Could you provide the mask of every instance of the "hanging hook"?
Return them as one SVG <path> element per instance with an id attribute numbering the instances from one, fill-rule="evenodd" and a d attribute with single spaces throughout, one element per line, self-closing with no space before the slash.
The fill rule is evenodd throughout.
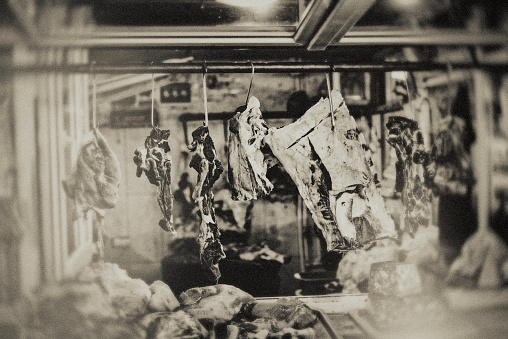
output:
<path id="1" fill-rule="evenodd" d="M 451 116 L 452 96 L 452 75 L 453 69 L 451 64 L 450 61 L 447 61 L 447 76 L 448 82 L 447 89 L 448 93 L 447 112 L 448 116 Z"/>
<path id="2" fill-rule="evenodd" d="M 151 100 L 151 125 L 153 129 L 155 129 L 154 118 L 154 97 L 155 85 L 154 74 L 152 71 L 152 81 Z M 153 60 L 151 63 L 151 66 L 153 66 Z"/>
<path id="3" fill-rule="evenodd" d="M 203 63 L 203 97 L 204 105 L 205 123 L 204 121 L 205 126 L 208 126 L 208 119 L 207 100 L 207 92 L 206 87 L 207 89 L 206 78 L 207 70 L 206 59 Z"/>
<path id="4" fill-rule="evenodd" d="M 93 60 L 91 64 L 92 82 L 92 126 L 94 133 L 95 133 L 98 128 L 97 117 L 97 103 L 96 94 L 97 90 L 96 81 L 96 69 L 95 71 L 96 62 L 94 61 Z"/>
<path id="5" fill-rule="evenodd" d="M 333 105 L 332 101 L 332 97 L 330 81 L 330 77 L 329 73 L 326 73 L 326 79 L 328 94 L 329 103 L 331 115 L 332 132 L 334 129 L 335 131 L 335 122 Z"/>
<path id="6" fill-rule="evenodd" d="M 251 74 L 251 78 L 249 87 L 246 100 L 246 106 L 247 106 L 251 90 L 253 84 L 254 72 L 255 74 L 254 66 L 252 62 L 253 61 L 250 61 L 252 73 Z"/>

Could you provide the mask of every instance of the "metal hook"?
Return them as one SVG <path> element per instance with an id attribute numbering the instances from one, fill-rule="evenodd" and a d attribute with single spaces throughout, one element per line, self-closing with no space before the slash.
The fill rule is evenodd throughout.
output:
<path id="1" fill-rule="evenodd" d="M 151 101 L 151 125 L 153 129 L 155 129 L 154 120 L 154 97 L 155 85 L 154 74 L 152 71 L 152 82 Z M 151 63 L 151 66 L 153 66 L 153 60 Z"/>
<path id="2" fill-rule="evenodd" d="M 252 73 L 251 74 L 251 78 L 249 87 L 246 100 L 246 106 L 247 106 L 251 90 L 253 84 L 254 74 L 255 73 L 254 66 L 252 62 L 253 61 L 250 61 Z"/>
<path id="3" fill-rule="evenodd" d="M 203 63 L 203 94 L 204 108 L 205 120 L 204 125 L 207 126 L 208 126 L 208 119 L 207 100 L 207 92 L 206 87 L 207 89 L 206 78 L 207 70 L 206 59 Z"/>
<path id="4" fill-rule="evenodd" d="M 92 81 L 92 87 L 93 85 L 92 92 L 92 127 L 94 132 L 98 129 L 97 116 L 97 103 L 96 94 L 97 90 L 96 81 L 96 69 L 95 71 L 96 62 L 92 61 L 91 65 Z"/>
<path id="5" fill-rule="evenodd" d="M 329 103 L 331 116 L 332 131 L 335 130 L 335 122 L 333 105 L 332 101 L 332 97 L 330 81 L 330 77 L 329 73 L 326 73 L 326 79 L 328 94 Z"/>

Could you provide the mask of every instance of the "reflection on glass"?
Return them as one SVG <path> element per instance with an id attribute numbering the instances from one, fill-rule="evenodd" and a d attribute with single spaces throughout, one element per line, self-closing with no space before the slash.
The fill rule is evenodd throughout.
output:
<path id="1" fill-rule="evenodd" d="M 107 0 L 95 4 L 93 10 L 95 20 L 98 25 L 121 26 L 206 26 L 229 25 L 277 26 L 296 25 L 299 17 L 299 0 L 198 0 L 136 1 L 127 1 Z"/>
<path id="2" fill-rule="evenodd" d="M 370 9 L 359 21 L 356 26 L 388 26 L 422 28 L 465 28 L 475 20 L 479 12 L 483 13 L 484 19 L 484 25 L 488 28 L 498 28 L 506 12 L 506 2 L 495 0 L 482 2 L 478 1 L 432 0 L 378 0 Z"/>

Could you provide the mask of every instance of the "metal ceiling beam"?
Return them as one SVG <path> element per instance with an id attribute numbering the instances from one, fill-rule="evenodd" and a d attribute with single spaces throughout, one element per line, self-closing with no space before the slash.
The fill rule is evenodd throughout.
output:
<path id="1" fill-rule="evenodd" d="M 35 41 L 39 37 L 38 30 L 36 24 L 37 5 L 35 0 L 20 1 L 16 0 L 8 0 L 8 4 L 10 8 L 20 25 L 27 35 L 30 40 Z"/>
<path id="2" fill-rule="evenodd" d="M 431 71 L 436 70 L 447 71 L 451 65 L 454 69 L 481 69 L 501 71 L 506 71 L 508 67 L 507 63 L 494 64 L 455 63 L 421 62 L 385 62 L 360 64 L 356 63 L 324 62 L 252 62 L 212 62 L 208 63 L 198 62 L 162 64 L 127 64 L 123 65 L 115 64 L 76 64 L 49 66 L 44 65 L 22 66 L 0 66 L 0 71 L 4 73 L 46 73 L 50 72 L 61 73 L 134 74 L 147 73 L 156 74 L 185 73 L 251 73 L 253 66 L 256 73 L 315 73 L 338 72 L 380 72 L 403 71 Z"/>
<path id="3" fill-rule="evenodd" d="M 508 45 L 508 34 L 504 32 L 491 31 L 475 32 L 468 31 L 464 29 L 403 29 L 383 27 L 357 27 L 348 31 L 342 39 L 330 42 L 329 46 L 360 45 L 402 45 L 406 46 L 423 45 L 464 46 L 473 46 Z"/>
<path id="4" fill-rule="evenodd" d="M 309 50 L 324 50 L 334 41 L 339 41 L 356 23 L 367 11 L 374 4 L 375 0 L 339 0 L 338 2 L 324 23 L 310 41 L 306 48 Z"/>

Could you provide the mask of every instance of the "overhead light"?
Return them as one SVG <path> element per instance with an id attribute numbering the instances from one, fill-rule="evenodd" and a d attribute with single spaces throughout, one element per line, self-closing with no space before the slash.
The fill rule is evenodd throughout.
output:
<path id="1" fill-rule="evenodd" d="M 250 9 L 257 12 L 264 12 L 270 9 L 277 0 L 258 0 L 254 1 L 250 0 L 217 0 L 217 2 L 231 6 L 239 7 L 243 8 Z"/>

